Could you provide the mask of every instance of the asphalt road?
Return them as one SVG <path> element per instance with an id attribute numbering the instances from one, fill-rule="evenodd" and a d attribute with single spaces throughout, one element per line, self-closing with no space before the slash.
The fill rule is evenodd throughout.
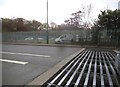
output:
<path id="1" fill-rule="evenodd" d="M 0 61 L 3 61 L 2 66 L 3 85 L 25 85 L 30 82 L 37 77 L 43 73 L 51 68 L 59 62 L 78 51 L 82 49 L 81 48 L 65 47 L 59 47 L 43 46 L 39 46 L 21 45 L 3 45 L 2 54 L 2 60 Z"/>

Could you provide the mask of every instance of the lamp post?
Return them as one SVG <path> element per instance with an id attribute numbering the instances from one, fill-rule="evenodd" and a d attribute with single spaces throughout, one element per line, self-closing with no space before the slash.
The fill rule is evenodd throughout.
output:
<path id="1" fill-rule="evenodd" d="M 46 30 L 47 32 L 46 33 L 47 35 L 46 36 L 47 42 L 45 43 L 49 44 L 49 38 L 48 25 L 48 0 L 47 1 L 47 21 Z"/>

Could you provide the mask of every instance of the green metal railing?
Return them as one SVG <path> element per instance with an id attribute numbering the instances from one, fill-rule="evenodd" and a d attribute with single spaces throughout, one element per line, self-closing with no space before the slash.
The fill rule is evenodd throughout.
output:
<path id="1" fill-rule="evenodd" d="M 110 38 L 109 36 L 100 36 L 97 38 L 95 38 L 91 35 L 93 35 L 91 31 L 89 30 L 85 30 L 81 29 L 79 30 L 51 30 L 47 31 L 49 32 L 49 38 L 48 36 L 49 42 L 49 44 L 53 44 L 55 43 L 55 39 L 64 34 L 73 34 L 71 35 L 75 36 L 75 38 L 74 39 L 76 39 L 76 36 L 77 34 L 79 37 L 79 38 L 78 42 L 75 42 L 77 40 L 74 40 L 74 41 L 73 43 L 69 43 L 71 44 L 86 45 L 96 45 L 100 46 L 98 45 L 111 46 L 120 46 L 120 42 L 119 38 L 117 39 Z M 46 44 L 47 39 L 46 35 L 46 31 L 43 30 L 43 31 L 26 32 L 3 32 L 2 35 L 2 42 L 11 42 L 18 43 L 16 42 L 21 43 L 39 43 Z"/>

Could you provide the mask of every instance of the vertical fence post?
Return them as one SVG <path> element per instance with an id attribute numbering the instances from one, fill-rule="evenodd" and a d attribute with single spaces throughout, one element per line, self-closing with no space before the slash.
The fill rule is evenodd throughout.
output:
<path id="1" fill-rule="evenodd" d="M 47 27 L 47 33 L 46 31 L 47 35 L 47 44 L 49 44 L 49 40 L 48 29 L 48 0 L 47 1 L 47 24 L 46 29 Z"/>

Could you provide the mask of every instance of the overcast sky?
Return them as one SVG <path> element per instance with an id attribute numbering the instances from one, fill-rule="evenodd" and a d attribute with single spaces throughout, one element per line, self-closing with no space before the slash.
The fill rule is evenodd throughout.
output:
<path id="1" fill-rule="evenodd" d="M 86 6 L 87 5 L 92 4 L 92 16 L 93 18 L 97 18 L 97 16 L 100 12 L 100 10 L 103 10 L 108 8 L 109 9 L 113 9 L 113 10 L 118 8 L 118 1 L 120 0 L 49 0 L 47 1 L 49 1 L 49 23 L 52 22 L 54 22 L 58 24 L 64 23 L 64 20 L 69 18 L 71 15 L 71 13 L 78 12 L 76 11 L 81 10 L 82 5 Z M 27 20 L 32 20 L 34 19 L 43 23 L 47 22 L 46 21 L 46 2 L 47 0 L 6 0 L 0 0 L 0 17 L 7 18 L 19 17 L 24 18 Z"/>

